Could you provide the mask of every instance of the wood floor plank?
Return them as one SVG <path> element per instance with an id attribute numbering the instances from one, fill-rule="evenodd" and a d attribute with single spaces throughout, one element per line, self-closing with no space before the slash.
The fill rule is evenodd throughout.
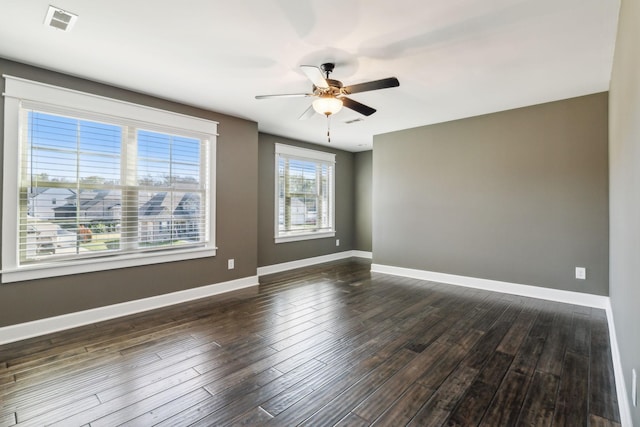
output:
<path id="1" fill-rule="evenodd" d="M 260 277 L 260 286 L 247 291 L 211 297 L 0 346 L 0 425 L 98 426 L 279 425 L 434 425 L 564 425 L 619 426 L 619 419 L 607 320 L 602 310 L 370 272 L 370 262 L 343 260 Z"/>
<path id="2" fill-rule="evenodd" d="M 460 364 L 446 379 L 437 389 L 430 398 L 421 408 L 410 421 L 408 425 L 413 426 L 438 426 L 444 424 L 457 403 L 467 391 L 478 374 L 478 370 L 474 368 Z"/>
<path id="3" fill-rule="evenodd" d="M 381 387 L 373 393 L 352 411 L 361 418 L 371 422 L 378 418 L 415 380 L 425 374 L 447 354 L 450 346 L 438 343 L 433 343 L 411 361 L 387 382 L 384 387 Z"/>
<path id="4" fill-rule="evenodd" d="M 351 413 L 334 425 L 337 427 L 366 427 L 370 425 L 370 423 L 362 419 L 356 415 Z"/>
<path id="5" fill-rule="evenodd" d="M 240 427 L 245 426 L 254 426 L 261 425 L 273 418 L 271 415 L 260 407 L 257 407 L 237 417 L 230 421 L 227 425 L 232 426 L 236 426 Z"/>
<path id="6" fill-rule="evenodd" d="M 256 405 L 256 402 L 263 402 L 282 392 L 308 378 L 317 370 L 319 366 L 317 361 L 313 361 L 299 367 L 278 378 L 262 387 L 235 399 L 227 399 L 227 404 L 213 411 L 206 411 L 210 413 L 205 417 L 200 419 L 192 425 L 196 426 L 223 425 L 227 423 L 239 414 L 249 410 Z"/>
<path id="7" fill-rule="evenodd" d="M 480 425 L 484 427 L 507 426 L 515 426 L 523 403 L 530 378 L 511 369 L 506 375 L 502 383 L 498 389 L 483 418 Z"/>
<path id="8" fill-rule="evenodd" d="M 63 406 L 53 405 L 46 405 L 42 407 L 33 408 L 29 411 L 20 411 L 18 414 L 18 425 L 26 427 L 35 427 L 45 425 L 50 423 L 54 420 L 62 419 L 70 416 L 79 413 L 92 409 L 99 405 L 100 403 L 96 396 L 90 396 L 84 399 L 76 400 Z"/>
<path id="9" fill-rule="evenodd" d="M 470 350 L 468 355 L 462 363 L 475 369 L 481 370 L 486 363 L 493 354 L 511 325 L 507 321 L 502 321 L 495 324 L 488 330 L 471 350 Z"/>
<path id="10" fill-rule="evenodd" d="M 218 421 L 224 415 L 216 412 L 226 407 L 233 415 L 225 414 L 230 418 L 254 407 L 261 402 L 299 383 L 323 367 L 324 365 L 316 361 L 311 361 L 265 384 L 261 387 L 254 387 L 255 382 L 242 382 L 233 387 L 227 388 L 222 380 L 219 385 L 221 389 L 211 397 L 197 404 L 176 412 L 173 416 L 167 418 L 156 425 L 161 426 L 169 426 L 173 427 L 190 425 L 203 419 L 211 419 L 214 413 Z"/>
<path id="11" fill-rule="evenodd" d="M 533 377 L 518 420 L 517 425 L 550 426 L 553 420 L 553 415 L 555 407 L 555 399 L 557 392 L 559 380 L 554 375 L 540 372 L 536 372 Z"/>
<path id="12" fill-rule="evenodd" d="M 372 393 L 376 391 L 379 387 L 416 357 L 415 353 L 409 350 L 404 349 L 385 360 L 365 376 L 332 400 L 326 405 L 303 422 L 302 425 L 325 427 L 333 425 L 349 414 L 349 412 Z"/>
<path id="13" fill-rule="evenodd" d="M 374 353 L 368 357 L 358 360 L 356 364 L 352 365 L 336 365 L 337 369 L 333 370 L 333 374 L 327 378 L 321 378 L 319 383 L 313 386 L 314 390 L 302 399 L 301 399 L 277 415 L 270 424 L 277 425 L 286 425 L 300 423 L 318 411 L 350 387 L 368 374 L 385 360 L 390 355 L 382 355 Z"/>
<path id="14" fill-rule="evenodd" d="M 527 336 L 532 325 L 537 315 L 537 311 L 531 308 L 527 308 L 522 310 L 502 340 L 498 347 L 498 351 L 508 354 L 515 355 L 517 351 L 524 341 Z"/>
<path id="15" fill-rule="evenodd" d="M 598 317 L 596 312 L 591 318 L 591 346 L 590 369 L 590 384 L 591 382 L 589 403 L 590 413 L 616 422 L 620 422 L 620 418 L 615 390 L 615 378 L 613 369 L 611 351 L 609 343 L 609 333 L 606 318 Z"/>
<path id="16" fill-rule="evenodd" d="M 567 350 L 562 367 L 562 374 L 558 394 L 556 400 L 556 405 L 553 424 L 557 426 L 571 425 L 582 426 L 588 426 L 589 422 L 588 404 L 589 400 L 588 380 L 589 370 L 589 362 L 588 357 L 568 351 Z"/>
<path id="17" fill-rule="evenodd" d="M 60 425 L 74 425 L 88 422 L 107 425 L 115 419 L 121 420 L 123 422 L 141 415 L 161 405 L 172 401 L 182 394 L 195 393 L 205 385 L 230 375 L 234 375 L 236 379 L 244 375 L 240 371 L 252 365 L 250 360 L 235 361 L 226 364 L 222 363 L 216 368 L 190 379 L 174 376 L 122 395 L 68 420 Z M 257 350 L 258 358 L 262 358 L 262 354 Z"/>
<path id="18" fill-rule="evenodd" d="M 402 395 L 400 395 L 386 411 L 371 424 L 377 426 L 388 426 L 407 425 L 434 392 L 434 390 L 417 383 L 413 383 Z"/>
<path id="19" fill-rule="evenodd" d="M 620 423 L 603 418 L 596 415 L 591 414 L 590 416 L 589 425 L 591 427 L 620 427 L 621 425 Z"/>
<path id="20" fill-rule="evenodd" d="M 158 358 L 153 355 L 138 355 L 130 358 L 120 356 L 121 360 L 115 364 L 112 360 L 96 369 L 83 370 L 78 373 L 74 372 L 66 377 L 60 378 L 57 369 L 51 379 L 41 378 L 46 380 L 39 383 L 29 385 L 29 387 L 13 390 L 3 397 L 3 409 L 8 409 L 19 412 L 30 407 L 39 407 L 44 404 L 50 405 L 56 403 L 62 406 L 77 399 L 81 399 L 93 394 L 104 387 L 122 382 L 124 377 L 117 375 L 123 372 L 142 372 Z"/>
<path id="21" fill-rule="evenodd" d="M 274 369 L 269 369 L 255 375 L 250 376 L 235 384 L 230 384 L 226 385 L 223 379 L 203 387 L 209 394 L 200 394 L 193 396 L 184 395 L 166 404 L 156 407 L 141 415 L 122 424 L 124 425 L 137 426 L 143 426 L 156 425 L 169 419 L 176 413 L 181 413 L 181 423 L 187 419 L 187 412 L 192 411 L 195 407 L 197 415 L 193 418 L 197 419 L 218 408 L 225 406 L 229 401 L 246 395 L 246 394 L 261 388 L 264 385 L 280 377 L 283 375 Z M 223 386 L 224 393 L 220 390 Z"/>
<path id="22" fill-rule="evenodd" d="M 499 352 L 495 352 L 490 358 L 480 372 L 478 376 L 471 384 L 468 390 L 460 400 L 447 421 L 448 425 L 469 426 L 478 425 L 482 419 L 500 384 L 509 367 L 513 357 L 507 354 Z"/>
<path id="23" fill-rule="evenodd" d="M 516 354 L 510 369 L 518 373 L 529 377 L 533 376 L 536 366 L 543 349 L 545 341 L 545 338 L 540 336 L 528 335 L 527 337 Z"/>
<path id="24" fill-rule="evenodd" d="M 184 370 L 184 366 L 176 365 L 159 371 L 155 371 L 145 376 L 136 378 L 124 383 L 120 383 L 97 393 L 96 395 L 101 403 L 108 402 L 119 397 L 128 392 L 147 387 L 162 381 L 170 380 L 177 383 L 180 383 L 199 376 L 199 373 L 192 368 Z"/>
<path id="25" fill-rule="evenodd" d="M 120 408 L 104 416 L 90 422 L 91 427 L 106 427 L 120 425 L 130 422 L 132 424 L 141 426 L 148 425 L 143 423 L 138 424 L 135 419 L 156 408 L 162 407 L 170 403 L 174 400 L 167 396 L 166 393 L 159 393 L 150 397 Z M 210 396 L 205 389 L 200 388 L 181 394 L 182 400 L 195 401 L 200 401 Z"/>
<path id="26" fill-rule="evenodd" d="M 574 353 L 582 355 L 589 356 L 591 335 L 591 324 L 589 315 L 578 313 L 573 313 L 572 320 L 572 327 L 569 335 L 569 339 L 567 345 L 568 349 Z"/>

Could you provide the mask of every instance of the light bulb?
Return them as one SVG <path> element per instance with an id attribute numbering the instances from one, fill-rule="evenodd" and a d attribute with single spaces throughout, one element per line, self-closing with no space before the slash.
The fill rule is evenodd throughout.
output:
<path id="1" fill-rule="evenodd" d="M 324 96 L 315 100 L 312 104 L 315 111 L 321 114 L 328 116 L 336 113 L 340 111 L 343 105 L 342 101 L 340 99 L 330 96 Z"/>

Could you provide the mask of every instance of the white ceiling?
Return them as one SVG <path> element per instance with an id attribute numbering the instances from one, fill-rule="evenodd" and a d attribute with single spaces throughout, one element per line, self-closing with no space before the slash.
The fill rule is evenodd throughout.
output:
<path id="1" fill-rule="evenodd" d="M 319 114 L 304 122 L 297 119 L 312 101 L 308 98 L 255 100 L 254 95 L 309 92 L 312 86 L 297 66 L 336 62 L 336 70 L 331 76 L 347 85 L 394 76 L 400 80 L 400 87 L 351 95 L 353 99 L 378 109 L 368 118 L 345 108 L 331 119 L 331 145 L 352 151 L 371 149 L 372 135 L 608 90 L 620 0 L 245 0 L 131 1 L 51 0 L 53 5 L 80 15 L 75 27 L 67 33 L 43 25 L 49 0 L 0 0 L 0 56 L 125 88 L 256 121 L 260 131 L 326 145 L 327 120 Z M 365 120 L 351 124 L 344 122 L 360 117 Z"/>

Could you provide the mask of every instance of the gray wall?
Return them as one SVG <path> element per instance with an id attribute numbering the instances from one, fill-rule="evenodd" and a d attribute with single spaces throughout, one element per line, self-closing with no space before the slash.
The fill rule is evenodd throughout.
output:
<path id="1" fill-rule="evenodd" d="M 216 232 L 218 252 L 216 257 L 157 265 L 131 268 L 0 285 L 0 327 L 67 313 L 216 283 L 255 275 L 257 266 L 257 156 L 258 132 L 256 123 L 178 104 L 120 89 L 107 86 L 0 59 L 0 74 L 7 74 L 164 109 L 219 121 L 219 135 L 217 149 L 217 209 Z M 235 258 L 235 270 L 227 270 L 227 258 Z M 0 124 L 4 116 L 4 103 L 0 101 Z M 0 90 L 4 91 L 4 79 L 1 79 Z"/>
<path id="2" fill-rule="evenodd" d="M 635 369 L 640 376 L 640 310 L 638 306 L 640 302 L 640 282 L 638 278 L 638 269 L 640 265 L 640 45 L 638 41 L 640 37 L 640 1 L 622 0 L 610 93 L 610 213 L 611 217 L 610 234 L 610 295 L 628 398 L 631 402 L 631 370 Z M 640 426 L 640 408 L 631 406 L 632 418 L 635 426 Z"/>
<path id="3" fill-rule="evenodd" d="M 258 252 L 258 266 L 267 266 L 296 260 L 352 250 L 353 244 L 354 194 L 353 189 L 354 176 L 353 169 L 354 157 L 353 153 L 307 143 L 267 134 L 259 133 L 259 153 Z M 275 143 L 287 144 L 336 154 L 336 216 L 336 238 L 326 238 L 276 244 L 274 240 L 275 162 Z M 340 246 L 336 248 L 336 239 L 340 239 Z"/>
<path id="4" fill-rule="evenodd" d="M 593 95 L 381 135 L 374 137 L 373 177 L 373 257 L 374 263 L 602 295 L 608 295 L 608 236 L 607 93 Z M 575 280 L 575 266 L 587 267 L 587 280 Z"/>
<path id="5" fill-rule="evenodd" d="M 354 161 L 355 187 L 355 208 L 354 231 L 354 249 L 368 252 L 372 252 L 372 178 L 372 165 L 373 151 L 356 152 Z"/>

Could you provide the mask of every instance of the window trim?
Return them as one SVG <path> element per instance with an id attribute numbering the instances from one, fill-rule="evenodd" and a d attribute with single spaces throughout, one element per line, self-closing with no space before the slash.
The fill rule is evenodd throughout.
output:
<path id="1" fill-rule="evenodd" d="M 335 154 L 326 152 L 303 148 L 279 143 L 275 143 L 274 196 L 274 239 L 276 244 L 281 243 L 335 237 L 336 233 L 335 214 L 335 182 L 336 178 L 335 173 Z M 278 223 L 279 215 L 279 176 L 278 171 L 279 155 L 282 154 L 297 159 L 316 162 L 331 163 L 333 168 L 330 193 L 331 195 L 330 199 L 331 231 L 310 231 L 280 232 Z"/>
<path id="2" fill-rule="evenodd" d="M 101 96 L 11 76 L 2 75 L 5 80 L 4 144 L 3 173 L 2 244 L 2 283 L 6 283 L 75 274 L 215 256 L 217 248 L 215 243 L 216 153 L 217 122 Z M 181 133 L 206 137 L 209 142 L 209 157 L 205 160 L 209 167 L 208 194 L 207 201 L 209 214 L 207 235 L 209 240 L 203 247 L 108 255 L 83 259 L 54 261 L 20 266 L 18 253 L 19 243 L 18 223 L 19 219 L 19 176 L 20 136 L 19 119 L 20 109 L 23 102 L 27 104 L 40 104 L 48 108 L 79 111 L 86 116 L 93 114 L 112 118 L 115 124 L 143 125 L 147 128 L 157 126 L 165 130 L 173 128 Z"/>

